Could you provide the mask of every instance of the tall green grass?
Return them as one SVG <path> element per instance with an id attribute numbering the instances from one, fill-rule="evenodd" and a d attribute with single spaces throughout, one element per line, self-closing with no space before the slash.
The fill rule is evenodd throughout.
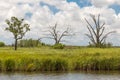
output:
<path id="1" fill-rule="evenodd" d="M 4 71 L 27 71 L 31 72 L 36 71 L 83 71 L 94 71 L 99 70 L 97 71 L 104 70 L 108 71 L 111 70 L 120 70 L 120 48 L 109 48 L 105 49 L 95 48 L 85 48 L 67 49 L 62 49 L 64 50 L 56 49 L 52 49 L 48 47 L 34 48 L 19 48 L 18 51 L 14 51 L 14 50 L 8 47 L 9 48 L 5 47 L 7 48 L 0 48 L 0 71 L 6 72 Z"/>

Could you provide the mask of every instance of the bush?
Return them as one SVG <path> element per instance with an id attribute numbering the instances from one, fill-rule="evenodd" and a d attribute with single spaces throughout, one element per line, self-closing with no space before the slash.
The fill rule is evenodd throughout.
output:
<path id="1" fill-rule="evenodd" d="M 62 49 L 66 46 L 60 43 L 58 44 L 56 44 L 52 46 L 54 49 Z"/>
<path id="2" fill-rule="evenodd" d="M 88 47 L 92 47 L 105 48 L 111 48 L 112 47 L 112 43 L 102 43 L 104 44 L 99 44 L 97 45 L 93 44 L 89 44 Z"/>
<path id="3" fill-rule="evenodd" d="M 4 42 L 0 42 L 0 47 L 4 47 L 5 45 L 5 43 Z"/>

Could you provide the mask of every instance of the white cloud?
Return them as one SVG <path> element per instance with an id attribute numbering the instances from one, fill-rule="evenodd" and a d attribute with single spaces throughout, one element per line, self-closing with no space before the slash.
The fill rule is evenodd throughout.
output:
<path id="1" fill-rule="evenodd" d="M 99 8 L 103 7 L 106 8 L 113 4 L 120 4 L 120 0 L 91 0 L 91 3 L 96 7 L 101 7 Z"/>
<path id="2" fill-rule="evenodd" d="M 91 2 L 94 6 L 99 7 L 107 7 L 112 4 L 113 4 L 118 0 L 91 0 Z"/>

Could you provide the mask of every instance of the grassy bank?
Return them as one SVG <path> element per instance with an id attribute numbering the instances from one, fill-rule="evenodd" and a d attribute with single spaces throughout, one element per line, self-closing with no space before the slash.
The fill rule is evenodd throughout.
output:
<path id="1" fill-rule="evenodd" d="M 100 70 L 107 70 L 105 71 L 114 70 L 120 70 L 120 48 L 109 48 L 105 49 L 93 48 L 87 48 L 69 49 L 65 49 L 61 50 L 51 49 L 47 47 L 37 48 L 19 48 L 18 51 L 14 51 L 13 49 L 9 48 L 5 47 L 7 48 L 0 48 L 0 70 L 4 72 L 5 71 L 76 71 L 83 70 L 87 71 Z"/>

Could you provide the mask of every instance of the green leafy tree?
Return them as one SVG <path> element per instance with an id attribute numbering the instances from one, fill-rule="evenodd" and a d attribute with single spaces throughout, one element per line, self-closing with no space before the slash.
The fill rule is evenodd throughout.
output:
<path id="1" fill-rule="evenodd" d="M 8 24 L 8 28 L 7 26 L 6 30 L 11 32 L 12 33 L 13 33 L 15 41 L 14 45 L 15 49 L 16 51 L 17 49 L 17 41 L 20 39 L 22 39 L 26 32 L 30 31 L 30 30 L 29 26 L 30 28 L 29 24 L 25 23 L 24 24 L 24 19 L 19 19 L 16 17 L 11 17 L 11 18 L 9 21 L 7 18 L 6 23 Z"/>

